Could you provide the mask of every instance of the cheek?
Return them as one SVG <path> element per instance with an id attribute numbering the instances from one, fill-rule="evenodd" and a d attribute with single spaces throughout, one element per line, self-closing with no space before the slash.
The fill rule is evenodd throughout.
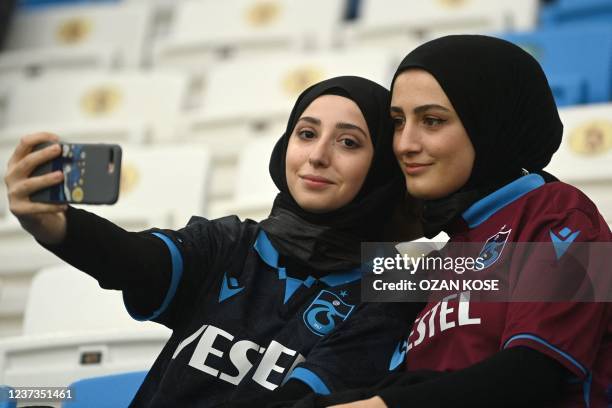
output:
<path id="1" fill-rule="evenodd" d="M 288 174 L 297 170 L 298 170 L 301 165 L 304 161 L 305 155 L 304 149 L 299 148 L 295 143 L 290 142 L 287 149 L 286 157 L 285 161 L 286 161 L 285 169 Z"/>
<path id="2" fill-rule="evenodd" d="M 363 155 L 359 157 L 349 157 L 344 160 L 344 165 L 341 171 L 342 171 L 343 181 L 351 192 L 356 193 L 362 186 L 367 176 L 369 169 L 369 164 L 372 158 L 368 155 Z"/>
<path id="3" fill-rule="evenodd" d="M 399 159 L 401 156 L 399 145 L 401 137 L 401 135 L 399 132 L 395 132 L 393 138 L 392 142 L 392 146 L 393 152 L 396 158 Z"/>

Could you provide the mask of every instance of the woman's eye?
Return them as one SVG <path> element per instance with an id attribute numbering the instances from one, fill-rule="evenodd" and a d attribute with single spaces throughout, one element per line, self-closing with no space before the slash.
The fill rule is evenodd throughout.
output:
<path id="1" fill-rule="evenodd" d="M 402 128 L 405 122 L 405 118 L 398 116 L 396 116 L 391 118 L 395 129 L 399 129 Z"/>
<path id="2" fill-rule="evenodd" d="M 314 132 L 313 132 L 309 130 L 302 130 L 297 133 L 300 138 L 305 139 L 310 139 L 314 138 L 315 135 Z"/>
<path id="3" fill-rule="evenodd" d="M 446 122 L 446 120 L 434 117 L 424 117 L 423 120 L 424 124 L 429 127 L 433 127 L 441 125 L 445 122 Z"/>
<path id="4" fill-rule="evenodd" d="M 350 138 L 343 138 L 345 139 L 341 139 L 340 141 L 344 147 L 350 148 L 352 149 L 356 148 L 360 146 L 359 143 L 354 140 Z"/>

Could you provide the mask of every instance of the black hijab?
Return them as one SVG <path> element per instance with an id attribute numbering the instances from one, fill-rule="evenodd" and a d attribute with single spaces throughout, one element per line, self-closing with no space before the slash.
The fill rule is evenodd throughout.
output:
<path id="1" fill-rule="evenodd" d="M 426 236 L 432 238 L 473 203 L 526 172 L 542 173 L 548 181 L 555 178 L 542 171 L 560 145 L 563 128 L 552 93 L 544 73 L 538 62 L 523 49 L 507 41 L 491 37 L 478 35 L 452 35 L 430 41 L 418 47 L 408 54 L 400 64 L 393 79 L 393 84 L 400 73 L 412 68 L 420 68 L 430 73 L 438 82 L 452 104 L 469 136 L 476 153 L 473 170 L 467 183 L 458 191 L 444 198 L 425 202 L 423 210 L 423 218 Z"/>
<path id="2" fill-rule="evenodd" d="M 353 268 L 360 264 L 360 242 L 382 240 L 383 223 L 403 193 L 403 178 L 392 152 L 392 124 L 388 110 L 390 95 L 387 89 L 369 80 L 353 76 L 344 76 L 325 80 L 306 89 L 298 98 L 289 118 L 285 132 L 275 145 L 270 161 L 269 170 L 272 178 L 280 192 L 275 199 L 270 216 L 261 222 L 262 227 L 267 233 L 274 246 L 285 259 L 295 259 L 308 266 L 321 271 L 332 271 Z M 285 161 L 288 143 L 295 126 L 305 109 L 318 97 L 327 94 L 333 94 L 348 98 L 357 104 L 366 121 L 374 150 L 373 158 L 364 183 L 355 198 L 344 207 L 325 213 L 311 213 L 301 208 L 290 194 L 285 173 Z"/>

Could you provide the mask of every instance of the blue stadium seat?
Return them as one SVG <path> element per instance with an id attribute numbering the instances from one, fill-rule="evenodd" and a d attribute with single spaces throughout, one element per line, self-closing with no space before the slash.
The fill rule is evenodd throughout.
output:
<path id="1" fill-rule="evenodd" d="M 116 2 L 119 0 L 18 0 L 18 6 L 25 9 L 28 8 L 61 5 L 81 4 L 85 3 L 108 2 Z"/>
<path id="2" fill-rule="evenodd" d="M 63 403 L 62 408 L 122 408 L 128 406 L 142 383 L 147 373 L 146 371 L 133 372 L 89 378 L 77 381 L 70 385 L 74 394 L 74 401 Z"/>
<path id="3" fill-rule="evenodd" d="M 556 99 L 559 106 L 564 106 L 576 104 L 606 102 L 612 99 L 612 26 L 582 24 L 562 27 L 549 27 L 531 32 L 502 34 L 501 37 L 518 45 L 530 52 L 543 66 Z"/>
<path id="4" fill-rule="evenodd" d="M 8 393 L 11 388 L 11 387 L 3 385 L 0 385 L 0 408 L 16 408 L 17 404 L 16 401 L 10 401 L 9 398 L 9 393 Z"/>
<path id="5" fill-rule="evenodd" d="M 612 1 L 608 0 L 560 0 L 542 8 L 540 12 L 540 24 L 543 26 L 554 26 L 581 23 L 612 23 Z"/>

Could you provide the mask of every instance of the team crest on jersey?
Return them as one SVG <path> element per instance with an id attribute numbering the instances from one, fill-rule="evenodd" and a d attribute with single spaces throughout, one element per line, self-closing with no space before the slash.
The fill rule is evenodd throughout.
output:
<path id="1" fill-rule="evenodd" d="M 303 314 L 303 318 L 306 325 L 311 331 L 317 335 L 322 336 L 332 331 L 336 326 L 347 318 L 355 306 L 347 304 L 339 297 L 335 294 L 326 290 L 322 290 Z"/>
<path id="2" fill-rule="evenodd" d="M 506 230 L 506 225 L 504 225 L 499 232 L 489 238 L 484 245 L 478 256 L 481 260 L 482 258 L 484 266 L 479 270 L 485 269 L 489 267 L 495 263 L 500 257 L 502 253 L 510 234 L 511 229 Z"/>

